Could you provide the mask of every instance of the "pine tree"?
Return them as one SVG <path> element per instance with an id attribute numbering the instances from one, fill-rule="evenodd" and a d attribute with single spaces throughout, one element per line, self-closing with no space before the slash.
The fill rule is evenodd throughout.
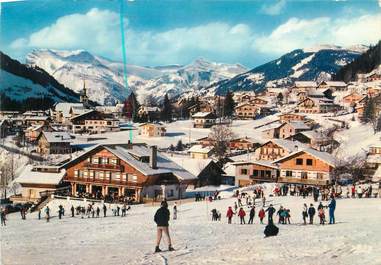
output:
<path id="1" fill-rule="evenodd" d="M 183 144 L 181 140 L 180 139 L 177 143 L 176 147 L 176 151 L 183 151 Z"/>
<path id="2" fill-rule="evenodd" d="M 161 119 L 165 121 L 171 121 L 172 119 L 172 107 L 169 99 L 167 94 L 166 93 L 164 98 L 163 105 L 163 106 L 161 114 Z"/>
<path id="3" fill-rule="evenodd" d="M 374 101 L 372 97 L 370 97 L 366 102 L 364 108 L 363 121 L 367 123 L 373 121 L 375 117 L 375 110 Z"/>
<path id="4" fill-rule="evenodd" d="M 135 94 L 132 91 L 131 93 L 124 103 L 123 112 L 126 117 L 133 120 L 134 122 L 138 121 L 138 112 L 140 105 L 136 98 Z"/>
<path id="5" fill-rule="evenodd" d="M 224 115 L 228 117 L 230 117 L 232 116 L 234 112 L 235 104 L 233 97 L 233 93 L 229 91 L 228 91 L 225 98 L 224 103 Z"/>

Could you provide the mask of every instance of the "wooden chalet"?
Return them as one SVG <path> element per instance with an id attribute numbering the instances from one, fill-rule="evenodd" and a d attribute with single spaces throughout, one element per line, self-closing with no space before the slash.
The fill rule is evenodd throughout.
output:
<path id="1" fill-rule="evenodd" d="M 197 178 L 183 168 L 167 158 L 158 153 L 156 146 L 148 147 L 142 144 L 110 144 L 106 145 L 99 145 L 94 147 L 83 154 L 62 166 L 66 171 L 65 181 L 71 185 L 71 192 L 73 196 L 79 196 L 84 195 L 96 198 L 114 198 L 127 197 L 136 202 L 141 202 L 146 199 L 149 200 L 161 198 L 174 199 L 178 199 L 186 188 L 188 184 L 194 184 Z"/>
<path id="2" fill-rule="evenodd" d="M 278 182 L 295 184 L 316 185 L 323 186 L 331 184 L 333 179 L 333 170 L 335 167 L 335 159 L 331 154 L 324 152 L 320 152 L 311 148 L 306 148 L 308 149 L 299 150 L 289 154 L 273 162 L 279 167 L 279 175 Z"/>

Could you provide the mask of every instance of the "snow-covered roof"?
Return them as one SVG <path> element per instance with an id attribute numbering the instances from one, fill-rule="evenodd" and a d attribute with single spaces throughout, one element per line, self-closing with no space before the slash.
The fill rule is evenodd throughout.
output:
<path id="1" fill-rule="evenodd" d="M 30 117 L 26 117 L 25 120 L 40 121 L 45 121 L 49 119 L 49 117 L 47 116 L 28 116 Z"/>
<path id="2" fill-rule="evenodd" d="M 194 114 L 193 113 L 192 118 L 204 118 L 208 116 L 208 115 L 212 115 L 214 113 L 210 112 L 198 112 Z"/>
<path id="3" fill-rule="evenodd" d="M 157 155 L 157 167 L 154 169 L 150 167 L 149 163 L 140 161 L 139 158 L 142 157 L 149 157 L 151 150 L 147 146 L 140 144 L 100 144 L 91 148 L 66 164 L 62 165 L 62 167 L 66 167 L 85 156 L 89 153 L 95 151 L 96 149 L 100 149 L 104 148 L 142 173 L 147 176 L 150 176 L 171 173 L 179 179 L 182 180 L 192 180 L 197 178 L 192 174 L 177 164 L 158 152 Z"/>
<path id="4" fill-rule="evenodd" d="M 342 81 L 341 81 L 326 81 L 326 83 L 328 86 L 339 87 L 344 87 L 348 85 L 344 82 Z"/>
<path id="5" fill-rule="evenodd" d="M 62 180 L 66 173 L 65 169 L 59 169 L 58 167 L 54 167 L 58 170 L 52 170 L 52 167 L 47 167 L 51 170 L 45 171 L 37 171 L 34 167 L 33 165 L 27 165 L 23 171 L 20 175 L 15 181 L 18 183 L 33 184 L 41 184 L 58 185 Z"/>
<path id="6" fill-rule="evenodd" d="M 209 146 L 204 147 L 201 145 L 193 145 L 188 151 L 188 152 L 195 153 L 202 153 L 207 154 L 213 150 L 213 147 Z"/>
<path id="7" fill-rule="evenodd" d="M 278 128 L 284 124 L 278 121 L 275 122 L 271 123 L 262 127 L 261 128 L 262 133 L 264 131 L 270 130 Z"/>
<path id="8" fill-rule="evenodd" d="M 267 160 L 250 160 L 246 161 L 242 161 L 231 163 L 234 165 L 250 164 L 254 164 L 259 165 L 276 169 L 277 168 L 278 168 L 277 166 L 273 164 L 273 161 Z"/>
<path id="9" fill-rule="evenodd" d="M 307 137 L 311 139 L 315 139 L 324 138 L 324 136 L 322 135 L 323 134 L 316 131 L 312 130 L 309 131 L 305 131 L 301 132 L 298 133 L 302 134 Z"/>
<path id="10" fill-rule="evenodd" d="M 300 121 L 290 121 L 289 124 L 294 128 L 298 130 L 309 130 L 310 128 L 310 126 L 306 125 L 304 122 Z"/>
<path id="11" fill-rule="evenodd" d="M 321 152 L 314 149 L 307 147 L 309 148 L 301 149 L 303 150 L 298 150 L 287 155 L 279 159 L 274 161 L 273 163 L 277 163 L 287 159 L 290 157 L 300 153 L 303 152 L 307 153 L 315 157 L 320 160 L 321 160 L 334 167 L 335 167 L 335 164 L 336 160 L 334 156 L 326 152 Z"/>
<path id="12" fill-rule="evenodd" d="M 296 86 L 294 87 L 317 87 L 317 83 L 313 81 L 295 81 L 294 85 Z"/>
<path id="13" fill-rule="evenodd" d="M 213 162 L 213 160 L 211 159 L 197 159 L 191 158 L 187 156 L 171 156 L 167 155 L 167 159 L 168 158 L 195 176 L 198 176 L 209 164 Z"/>
<path id="14" fill-rule="evenodd" d="M 308 146 L 298 141 L 294 141 L 283 139 L 273 139 L 265 143 L 272 142 L 281 147 L 285 149 L 289 152 L 294 152 L 300 150 L 307 149 L 308 147 Z"/>
<path id="15" fill-rule="evenodd" d="M 145 125 L 150 125 L 158 127 L 165 127 L 163 123 L 158 122 L 156 123 L 143 123 L 138 126 L 138 127 L 147 126 Z"/>
<path id="16" fill-rule="evenodd" d="M 82 103 L 70 103 L 64 102 L 62 103 L 57 103 L 55 106 L 55 111 L 58 112 L 62 112 L 64 117 L 67 117 L 69 114 L 71 107 L 81 108 L 85 108 L 84 107 Z"/>
<path id="17" fill-rule="evenodd" d="M 51 143 L 70 143 L 71 141 L 71 137 L 69 133 L 65 132 L 51 132 L 43 131 L 42 133 L 45 137 L 48 142 Z"/>

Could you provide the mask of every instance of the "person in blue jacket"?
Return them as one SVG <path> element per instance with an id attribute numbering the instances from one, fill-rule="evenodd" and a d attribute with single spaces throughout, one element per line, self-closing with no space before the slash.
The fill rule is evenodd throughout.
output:
<path id="1" fill-rule="evenodd" d="M 331 201 L 328 206 L 329 210 L 329 224 L 335 224 L 335 218 L 334 214 L 336 207 L 336 201 L 334 197 L 335 196 L 331 196 Z"/>

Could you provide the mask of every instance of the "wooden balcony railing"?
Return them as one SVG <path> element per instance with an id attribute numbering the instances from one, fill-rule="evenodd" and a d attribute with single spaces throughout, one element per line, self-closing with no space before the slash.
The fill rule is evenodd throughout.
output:
<path id="1" fill-rule="evenodd" d="M 113 170 L 122 171 L 124 170 L 123 165 L 109 164 L 96 164 L 88 162 L 87 161 L 84 165 L 85 167 L 93 169 L 98 169 Z"/>
<path id="2" fill-rule="evenodd" d="M 65 177 L 65 180 L 69 182 L 80 182 L 87 183 L 95 185 L 109 184 L 110 185 L 118 185 L 127 186 L 142 187 L 143 185 L 143 183 L 128 181 L 122 180 L 106 179 L 102 179 L 91 177 Z"/>

